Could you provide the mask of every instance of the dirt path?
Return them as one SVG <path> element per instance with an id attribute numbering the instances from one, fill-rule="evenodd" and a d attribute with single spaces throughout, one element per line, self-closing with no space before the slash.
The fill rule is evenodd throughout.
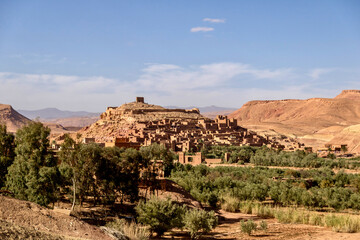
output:
<path id="1" fill-rule="evenodd" d="M 314 226 L 302 224 L 287 224 L 279 223 L 275 218 L 267 219 L 260 218 L 254 215 L 239 213 L 231 213 L 221 210 L 218 212 L 219 216 L 219 225 L 211 232 L 202 236 L 202 240 L 208 239 L 215 240 L 266 240 L 360 240 L 360 233 L 341 233 L 333 232 L 330 228 Z M 246 234 L 241 232 L 240 221 L 242 220 L 246 221 L 251 219 L 259 225 L 261 221 L 266 221 L 269 228 L 265 231 L 258 229 L 249 236 Z M 177 239 L 179 240 L 190 239 L 189 235 L 185 231 L 175 230 L 172 233 L 166 233 L 162 238 L 154 238 L 154 240 Z"/>

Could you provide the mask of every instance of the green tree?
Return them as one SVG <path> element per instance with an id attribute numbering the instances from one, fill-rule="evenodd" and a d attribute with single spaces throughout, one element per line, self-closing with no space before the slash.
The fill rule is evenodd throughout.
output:
<path id="1" fill-rule="evenodd" d="M 123 202 L 124 197 L 128 197 L 130 201 L 134 201 L 138 199 L 138 189 L 140 173 L 140 170 L 144 168 L 146 164 L 138 150 L 127 148 L 129 149 L 114 147 L 112 148 L 105 148 L 103 152 L 103 160 L 101 167 L 102 170 L 99 176 L 103 181 L 103 192 L 107 192 L 110 195 L 114 193 L 111 189 L 115 190 L 116 193 L 120 194 L 121 200 Z"/>
<path id="2" fill-rule="evenodd" d="M 241 228 L 242 232 L 243 232 L 249 235 L 250 236 L 253 231 L 256 231 L 257 226 L 256 222 L 255 224 L 252 220 L 248 220 L 246 223 L 243 219 L 240 223 Z"/>
<path id="3" fill-rule="evenodd" d="M 81 144 L 79 149 L 77 153 L 77 158 L 78 162 L 75 167 L 75 171 L 77 174 L 77 180 L 80 203 L 81 205 L 87 196 L 93 196 L 93 204 L 96 205 L 100 201 L 100 197 L 99 186 L 101 183 L 101 178 L 99 175 L 103 169 L 100 169 L 100 163 L 103 161 L 102 156 L 102 149 L 99 145 L 95 144 Z"/>
<path id="4" fill-rule="evenodd" d="M 59 181 L 59 176 L 56 161 L 51 152 L 48 150 L 49 142 L 48 138 L 50 133 L 50 129 L 43 126 L 43 124 L 39 122 L 33 122 L 17 131 L 16 136 L 16 146 L 15 150 L 16 156 L 13 164 L 8 169 L 6 185 L 8 189 L 14 193 L 16 198 L 32 201 L 44 206 L 47 206 L 50 202 L 54 202 L 56 199 L 56 192 Z"/>
<path id="5" fill-rule="evenodd" d="M 12 165 L 15 157 L 15 146 L 14 135 L 10 133 L 7 132 L 7 129 L 5 125 L 0 125 L 0 190 L 5 184 L 7 171 L 9 166 Z"/>
<path id="6" fill-rule="evenodd" d="M 75 206 L 77 195 L 77 186 L 78 178 L 79 172 L 78 174 L 79 166 L 78 168 L 79 160 L 78 162 L 79 151 L 80 145 L 75 142 L 68 134 L 66 134 L 64 140 L 63 144 L 61 145 L 61 149 L 59 153 L 59 159 L 61 163 L 60 167 L 61 173 L 65 181 L 64 182 L 66 185 L 67 180 L 71 179 L 73 194 L 73 201 L 71 211 L 73 211 Z"/>
<path id="7" fill-rule="evenodd" d="M 164 174 L 165 176 L 169 176 L 174 166 L 173 163 L 174 158 L 175 160 L 175 154 L 169 150 L 163 145 L 162 145 L 155 143 L 149 146 L 145 146 L 140 148 L 140 153 L 145 161 L 150 164 L 151 162 L 155 165 L 157 160 L 162 160 L 163 164 L 163 168 Z"/>

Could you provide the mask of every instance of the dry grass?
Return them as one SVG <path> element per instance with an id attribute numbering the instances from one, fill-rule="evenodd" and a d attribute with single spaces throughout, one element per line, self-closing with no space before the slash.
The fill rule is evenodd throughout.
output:
<path id="1" fill-rule="evenodd" d="M 224 211 L 231 212 L 235 212 L 239 211 L 241 201 L 237 198 L 229 195 L 226 195 L 222 197 L 222 200 L 221 207 Z"/>
<path id="2" fill-rule="evenodd" d="M 278 209 L 274 208 L 274 213 L 275 217 L 279 222 L 286 223 L 295 223 L 315 225 L 320 226 L 331 227 L 333 231 L 338 232 L 351 233 L 360 232 L 360 217 L 353 215 L 348 215 L 329 213 L 321 213 L 304 210 L 298 210 L 289 208 L 285 209 Z"/>
<path id="3" fill-rule="evenodd" d="M 146 240 L 150 238 L 150 232 L 148 228 L 140 224 L 137 224 L 133 222 L 128 222 L 124 219 L 116 219 L 112 222 L 106 223 L 106 227 L 113 229 L 120 232 L 126 236 L 131 240 Z"/>
<path id="4" fill-rule="evenodd" d="M 258 202 L 240 201 L 236 197 L 225 196 L 223 198 L 223 202 L 221 206 L 223 210 L 231 212 L 239 211 L 246 214 L 253 214 L 258 216 L 262 218 L 276 218 L 279 222 L 283 223 L 306 224 L 326 227 L 330 227 L 333 231 L 337 232 L 350 233 L 360 232 L 360 216 L 354 215 L 348 215 L 332 213 L 321 213 L 304 209 L 286 208 L 275 207 L 264 205 Z"/>

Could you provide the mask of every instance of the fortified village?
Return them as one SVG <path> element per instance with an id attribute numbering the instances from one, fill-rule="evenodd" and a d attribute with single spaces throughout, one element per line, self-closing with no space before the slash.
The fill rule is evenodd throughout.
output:
<path id="1" fill-rule="evenodd" d="M 116 146 L 128 148 L 129 147 L 138 149 L 142 146 L 147 146 L 153 143 L 161 144 L 175 152 L 179 155 L 179 162 L 184 163 L 190 163 L 195 165 L 205 161 L 208 163 L 219 163 L 222 159 L 204 159 L 200 151 L 203 146 L 216 145 L 251 146 L 261 146 L 265 145 L 272 148 L 288 150 L 305 149 L 303 145 L 292 139 L 284 137 L 263 137 L 238 125 L 236 119 L 230 119 L 226 116 L 219 115 L 213 120 L 202 116 L 197 108 L 188 110 L 182 109 L 169 109 L 159 106 L 145 103 L 143 97 L 137 97 L 135 102 L 127 103 L 119 107 L 108 107 L 106 112 L 102 113 L 99 120 L 93 124 L 82 129 L 78 132 L 83 140 L 83 143 L 89 143 L 94 142 L 106 147 Z M 60 136 L 56 142 L 61 143 L 62 137 Z M 188 155 L 189 151 L 196 155 Z M 228 153 L 225 158 L 229 157 Z"/>

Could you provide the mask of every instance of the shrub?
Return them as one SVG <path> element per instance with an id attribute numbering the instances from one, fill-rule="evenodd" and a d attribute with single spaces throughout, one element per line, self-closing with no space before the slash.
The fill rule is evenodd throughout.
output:
<path id="1" fill-rule="evenodd" d="M 249 235 L 251 235 L 252 232 L 256 230 L 257 226 L 258 225 L 251 220 L 249 220 L 246 222 L 245 223 L 243 219 L 241 222 L 241 231 Z"/>
<path id="2" fill-rule="evenodd" d="M 182 221 L 185 211 L 185 207 L 181 207 L 174 203 L 169 199 L 165 200 L 161 200 L 153 196 L 146 202 L 141 201 L 135 209 L 138 215 L 138 221 L 143 224 L 150 226 L 151 232 L 155 232 L 159 237 L 165 232 L 173 228 L 178 227 L 183 228 L 183 221 Z"/>
<path id="3" fill-rule="evenodd" d="M 217 224 L 217 218 L 215 215 L 214 211 L 206 212 L 205 210 L 199 209 L 200 210 L 195 209 L 187 212 L 186 213 L 184 219 L 184 226 L 188 231 L 189 232 L 192 239 L 198 239 L 203 234 L 211 231 Z"/>
<path id="4" fill-rule="evenodd" d="M 125 236 L 131 240 L 146 240 L 150 238 L 150 232 L 148 228 L 140 224 L 137 224 L 133 222 L 128 223 L 125 219 L 116 219 L 112 222 L 106 223 L 106 227 L 113 229 L 120 232 L 125 235 Z"/>
<path id="5" fill-rule="evenodd" d="M 212 208 L 216 208 L 217 206 L 218 198 L 216 194 L 215 193 L 211 193 L 208 198 L 208 202 L 209 204 Z"/>
<path id="6" fill-rule="evenodd" d="M 260 223 L 260 229 L 264 231 L 266 231 L 268 229 L 268 225 L 266 221 L 262 220 Z"/>

